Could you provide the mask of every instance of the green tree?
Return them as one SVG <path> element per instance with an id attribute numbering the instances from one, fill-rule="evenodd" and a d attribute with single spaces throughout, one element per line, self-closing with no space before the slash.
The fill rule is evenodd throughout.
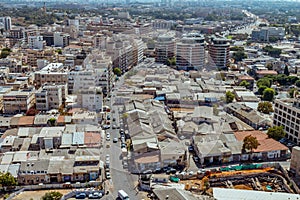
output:
<path id="1" fill-rule="evenodd" d="M 271 88 L 266 88 L 263 92 L 263 94 L 262 99 L 266 101 L 273 101 L 275 94 L 275 90 Z"/>
<path id="2" fill-rule="evenodd" d="M 272 138 L 278 141 L 279 140 L 285 137 L 286 133 L 285 134 L 284 127 L 282 126 L 272 126 L 274 127 L 270 127 L 267 132 L 268 137 L 271 138 Z"/>
<path id="3" fill-rule="evenodd" d="M 274 112 L 272 105 L 273 104 L 267 101 L 265 102 L 259 102 L 257 110 L 260 112 L 267 114 L 271 113 L 269 112 Z"/>
<path id="4" fill-rule="evenodd" d="M 47 192 L 42 198 L 42 200 L 60 200 L 63 195 L 64 194 L 59 193 L 61 192 L 54 191 L 52 192 Z"/>
<path id="5" fill-rule="evenodd" d="M 299 87 L 300 87 L 300 80 L 297 80 L 295 83 L 296 86 Z"/>
<path id="6" fill-rule="evenodd" d="M 273 70 L 273 64 L 271 63 L 267 63 L 266 66 L 267 69 L 268 67 L 268 70 Z"/>
<path id="7" fill-rule="evenodd" d="M 233 101 L 235 97 L 235 96 L 231 91 L 227 91 L 225 96 L 226 102 L 226 103 L 230 103 L 233 102 Z"/>
<path id="8" fill-rule="evenodd" d="M 271 83 L 269 78 L 262 78 L 258 80 L 256 84 L 257 84 L 258 87 L 264 86 L 269 87 L 271 86 Z"/>
<path id="9" fill-rule="evenodd" d="M 264 86 L 260 86 L 258 90 L 258 94 L 261 95 L 263 95 L 264 90 L 268 88 L 269 87 Z"/>
<path id="10" fill-rule="evenodd" d="M 244 152 L 249 151 L 251 154 L 255 148 L 256 150 L 260 144 L 259 143 L 256 137 L 252 136 L 253 135 L 249 135 L 245 137 L 243 141 L 243 144 L 242 149 Z"/>
<path id="11" fill-rule="evenodd" d="M 290 98 L 294 98 L 295 96 L 299 94 L 298 90 L 295 88 L 293 88 L 289 90 L 289 94 Z"/>
<path id="12" fill-rule="evenodd" d="M 233 51 L 244 51 L 244 47 L 236 46 L 232 47 L 230 47 L 230 50 Z"/>
<path id="13" fill-rule="evenodd" d="M 118 76 L 121 76 L 122 72 L 120 69 L 121 68 L 117 68 L 117 67 L 113 69 L 114 74 Z"/>
<path id="14" fill-rule="evenodd" d="M 55 126 L 56 122 L 56 119 L 55 118 L 51 118 L 48 120 L 48 124 L 51 126 Z"/>
<path id="15" fill-rule="evenodd" d="M 244 80 L 238 85 L 241 86 L 248 88 L 250 87 L 250 83 L 248 81 Z"/>
<path id="16" fill-rule="evenodd" d="M 236 62 L 242 61 L 243 59 L 247 58 L 247 56 L 244 51 L 237 51 L 233 53 L 232 57 L 235 61 Z"/>
<path id="17" fill-rule="evenodd" d="M 284 73 L 286 76 L 289 76 L 290 73 L 289 72 L 288 66 L 286 65 L 285 64 Z"/>
<path id="18" fill-rule="evenodd" d="M 1 51 L 0 58 L 2 58 L 0 59 L 5 58 L 10 55 L 11 51 L 9 48 L 3 48 Z"/>
<path id="19" fill-rule="evenodd" d="M 0 173 L 0 184 L 2 187 L 6 187 L 15 186 L 17 185 L 17 182 L 15 178 L 8 172 L 6 173 Z"/>
<path id="20" fill-rule="evenodd" d="M 167 65 L 170 66 L 175 66 L 176 64 L 176 58 L 174 57 L 170 58 L 167 60 Z"/>

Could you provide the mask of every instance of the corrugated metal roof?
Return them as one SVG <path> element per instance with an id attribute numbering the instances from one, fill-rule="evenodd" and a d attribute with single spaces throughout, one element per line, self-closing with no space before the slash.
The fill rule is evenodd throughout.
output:
<path id="1" fill-rule="evenodd" d="M 62 138 L 62 145 L 71 145 L 73 140 L 73 134 L 71 133 L 63 133 Z"/>
<path id="2" fill-rule="evenodd" d="M 73 139 L 72 144 L 75 145 L 83 145 L 84 143 L 84 132 L 74 132 L 73 135 Z"/>

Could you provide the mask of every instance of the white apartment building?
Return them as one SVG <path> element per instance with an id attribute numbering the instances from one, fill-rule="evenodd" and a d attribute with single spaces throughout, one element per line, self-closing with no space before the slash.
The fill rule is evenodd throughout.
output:
<path id="1" fill-rule="evenodd" d="M 31 49 L 43 50 L 45 46 L 45 41 L 43 40 L 43 36 L 29 36 L 28 39 L 28 47 Z"/>
<path id="2" fill-rule="evenodd" d="M 181 41 L 176 43 L 176 64 L 178 69 L 189 70 L 199 70 L 204 67 L 205 61 L 205 60 L 204 37 L 184 37 Z"/>
<path id="3" fill-rule="evenodd" d="M 300 98 L 295 99 L 279 100 L 275 100 L 274 119 L 273 124 L 277 126 L 283 126 L 286 133 L 286 137 L 292 141 L 299 145 L 300 143 Z"/>
<path id="4" fill-rule="evenodd" d="M 34 106 L 35 101 L 34 88 L 29 88 L 25 89 L 17 91 L 10 91 L 10 92 L 3 95 L 3 100 L 2 98 L 3 106 L 3 113 L 6 114 L 14 114 L 23 112 L 26 113 L 30 108 Z"/>
<path id="5" fill-rule="evenodd" d="M 70 35 L 63 33 L 59 32 L 55 32 L 54 35 L 54 46 L 57 47 L 61 47 L 63 48 L 69 45 Z"/>
<path id="6" fill-rule="evenodd" d="M 0 17 L 0 28 L 3 27 L 6 31 L 11 29 L 11 17 L 5 16 L 7 17 Z"/>
<path id="7" fill-rule="evenodd" d="M 81 71 L 72 71 L 68 72 L 68 81 L 69 93 L 72 94 L 76 94 L 80 92 L 88 89 L 91 87 L 95 87 L 96 85 L 96 80 L 97 76 L 95 72 L 92 70 L 85 70 Z"/>
<path id="8" fill-rule="evenodd" d="M 40 111 L 47 111 L 53 109 L 59 109 L 62 104 L 64 99 L 66 98 L 67 92 L 67 84 L 59 84 L 47 85 L 47 84 L 43 86 L 38 90 L 37 90 L 35 94 L 36 104 L 36 109 Z"/>
<path id="9" fill-rule="evenodd" d="M 104 94 L 105 94 L 109 93 L 112 87 L 113 76 L 113 72 L 112 65 L 111 57 L 106 55 L 105 53 L 97 50 L 96 50 L 89 54 L 84 61 L 84 66 L 87 70 L 91 70 L 95 73 L 96 79 L 95 77 L 96 82 L 96 86 L 100 86 L 102 89 Z"/>
<path id="10" fill-rule="evenodd" d="M 80 108 L 84 108 L 90 111 L 95 111 L 97 112 L 102 111 L 102 107 L 103 97 L 102 88 L 100 87 L 91 87 L 85 90 L 81 90 L 77 95 L 77 101 L 78 105 Z"/>

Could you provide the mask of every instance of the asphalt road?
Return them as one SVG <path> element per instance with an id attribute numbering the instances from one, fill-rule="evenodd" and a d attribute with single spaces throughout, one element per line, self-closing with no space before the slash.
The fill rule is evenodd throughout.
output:
<path id="1" fill-rule="evenodd" d="M 104 144 L 104 150 L 102 154 L 102 159 L 105 160 L 106 153 L 110 155 L 110 167 L 111 179 L 105 181 L 105 190 L 110 192 L 103 199 L 111 200 L 112 199 L 117 199 L 118 194 L 118 190 L 123 190 L 129 195 L 130 199 L 135 200 L 141 200 L 142 198 L 138 193 L 137 187 L 138 181 L 138 176 L 130 173 L 125 169 L 123 167 L 122 160 L 121 143 L 119 139 L 117 143 L 113 143 L 113 138 L 120 138 L 119 129 L 112 129 L 112 125 L 120 125 L 120 119 L 121 115 L 118 110 L 121 110 L 121 106 L 117 106 L 113 105 L 115 94 L 119 88 L 123 86 L 124 82 L 124 76 L 122 76 L 115 84 L 114 90 L 111 94 L 110 102 L 105 103 L 110 106 L 111 109 L 111 128 L 106 131 L 110 133 L 111 140 L 105 142 L 110 144 L 110 147 L 108 149 Z M 115 117 L 115 121 L 112 120 Z"/>

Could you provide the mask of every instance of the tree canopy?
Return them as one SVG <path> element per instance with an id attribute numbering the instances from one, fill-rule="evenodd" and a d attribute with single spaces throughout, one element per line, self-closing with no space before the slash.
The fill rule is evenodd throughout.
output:
<path id="1" fill-rule="evenodd" d="M 267 101 L 265 102 L 259 102 L 257 110 L 260 112 L 267 114 L 271 113 L 269 112 L 274 112 L 272 105 L 273 104 Z"/>
<path id="2" fill-rule="evenodd" d="M 4 48 L 1 50 L 0 59 L 5 58 L 10 55 L 11 51 L 12 50 L 8 48 Z"/>
<path id="3" fill-rule="evenodd" d="M 226 102 L 226 103 L 230 103 L 233 102 L 233 101 L 235 97 L 235 96 L 231 91 L 227 91 L 225 96 Z"/>
<path id="4" fill-rule="evenodd" d="M 239 51 L 241 50 L 234 52 L 232 56 L 232 57 L 235 61 L 236 62 L 242 61 L 243 59 L 247 58 L 247 56 L 244 51 Z"/>
<path id="5" fill-rule="evenodd" d="M 289 76 L 290 73 L 289 72 L 288 66 L 286 65 L 285 64 L 284 73 L 286 76 Z"/>
<path id="6" fill-rule="evenodd" d="M 47 192 L 42 198 L 42 200 L 60 200 L 63 195 L 64 194 L 59 193 L 61 192 L 54 191 L 52 192 Z"/>
<path id="7" fill-rule="evenodd" d="M 248 88 L 250 87 L 250 83 L 248 81 L 244 80 L 238 85 L 241 86 Z"/>
<path id="8" fill-rule="evenodd" d="M 269 87 L 271 86 L 271 82 L 269 78 L 262 78 L 260 79 L 256 82 L 256 83 L 258 87 L 264 86 Z"/>
<path id="9" fill-rule="evenodd" d="M 247 150 L 251 152 L 254 150 L 252 149 L 257 149 L 260 144 L 259 143 L 256 137 L 252 136 L 253 135 L 249 135 L 245 137 L 243 141 L 243 147 L 242 147 L 245 152 Z"/>
<path id="10" fill-rule="evenodd" d="M 113 69 L 114 74 L 118 76 L 121 76 L 122 72 L 120 69 L 121 68 L 117 68 L 117 67 Z"/>
<path id="11" fill-rule="evenodd" d="M 275 57 L 279 57 L 281 53 L 281 49 L 275 48 L 270 45 L 265 45 L 267 46 L 263 47 L 263 51 L 267 52 L 269 56 Z"/>
<path id="12" fill-rule="evenodd" d="M 0 173 L 0 185 L 3 187 L 16 186 L 17 184 L 17 182 L 15 178 L 8 172 L 6 173 Z"/>
<path id="13" fill-rule="evenodd" d="M 262 99 L 266 101 L 273 101 L 275 94 L 275 90 L 271 88 L 266 88 L 263 92 L 263 94 Z"/>
<path id="14" fill-rule="evenodd" d="M 297 80 L 295 83 L 296 86 L 299 87 L 300 87 L 300 80 Z"/>
<path id="15" fill-rule="evenodd" d="M 271 138 L 272 138 L 278 141 L 279 140 L 283 138 L 283 136 L 284 138 L 286 134 L 284 130 L 283 126 L 272 126 L 274 127 L 270 127 L 267 132 L 268 137 Z"/>

